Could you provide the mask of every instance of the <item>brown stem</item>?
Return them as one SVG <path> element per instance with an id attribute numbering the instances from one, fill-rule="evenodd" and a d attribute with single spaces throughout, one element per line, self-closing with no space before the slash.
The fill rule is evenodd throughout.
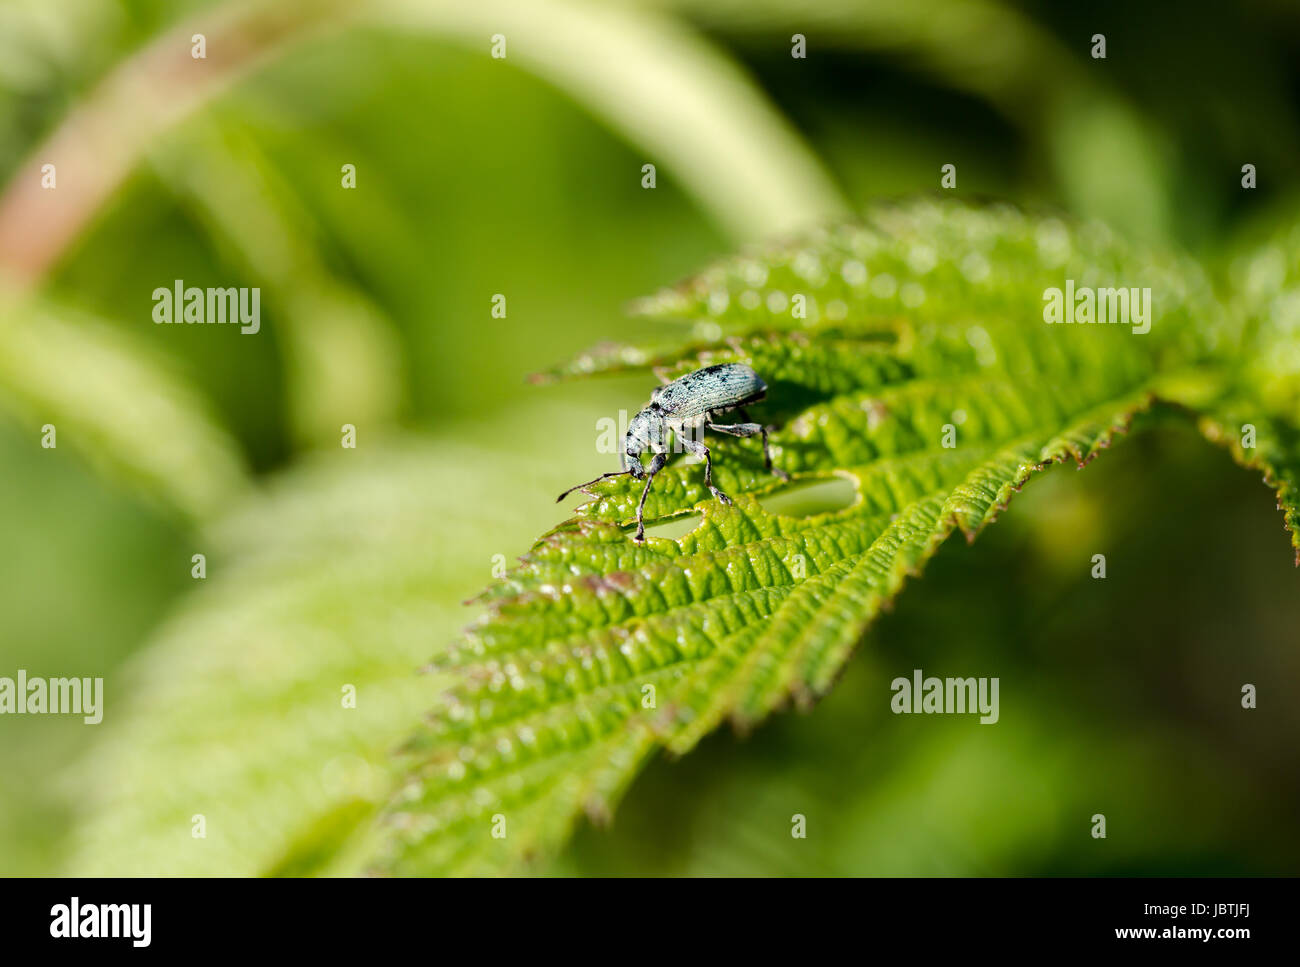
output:
<path id="1" fill-rule="evenodd" d="M 154 139 L 242 76 L 289 45 L 335 23 L 336 1 L 297 3 L 236 3 L 171 29 L 114 69 L 21 165 L 0 196 L 0 270 L 20 286 L 32 286 L 45 275 L 146 152 Z M 56 188 L 43 189 L 41 169 L 44 164 L 56 165 Z M 202 33 L 206 40 L 206 59 L 192 58 L 192 35 Z"/>

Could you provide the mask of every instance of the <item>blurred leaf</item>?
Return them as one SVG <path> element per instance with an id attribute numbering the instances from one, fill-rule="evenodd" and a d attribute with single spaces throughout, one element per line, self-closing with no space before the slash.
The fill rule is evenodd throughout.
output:
<path id="1" fill-rule="evenodd" d="M 718 32 L 731 35 L 755 34 L 768 44 L 775 34 L 783 44 L 791 30 L 806 34 L 809 50 L 866 50 L 913 65 L 949 85 L 983 98 L 1012 122 L 1045 158 L 1074 215 L 1100 218 L 1132 238 L 1166 239 L 1170 232 L 1170 210 L 1177 197 L 1168 156 L 1152 125 L 1116 91 L 1105 64 L 1088 57 L 1091 31 L 1076 38 L 1074 48 L 1065 47 L 1048 29 L 1012 5 L 991 0 L 915 0 L 905 3 L 817 0 L 630 0 L 676 10 Z"/>
<path id="2" fill-rule="evenodd" d="M 157 137 L 272 56 L 331 21 L 338 0 L 287 0 L 273 5 L 231 0 L 194 19 L 171 28 L 121 62 L 55 126 L 49 135 L 31 151 L 0 193 L 0 265 L 19 283 L 34 283 L 47 274 L 132 170 Z M 223 57 L 200 61 L 190 56 L 191 36 L 203 32 L 211 49 L 223 51 Z M 40 169 L 52 158 L 57 158 L 58 191 L 42 189 Z"/>
<path id="3" fill-rule="evenodd" d="M 786 119 L 727 54 L 681 21 L 635 4 L 613 4 L 592 0 L 481 0 L 472 4 L 423 0 L 380 0 L 365 7 L 365 17 L 390 25 L 429 29 L 488 51 L 491 37 L 500 33 L 507 41 L 505 64 L 516 63 L 558 87 L 642 150 L 661 175 L 677 179 L 703 210 L 711 214 L 740 243 L 815 225 L 845 213 L 845 202 L 818 159 Z"/>
<path id="4" fill-rule="evenodd" d="M 1097 224 L 1077 226 L 1011 211 L 922 202 L 876 211 L 866 223 L 818 234 L 803 244 L 729 260 L 641 305 L 642 312 L 693 319 L 697 337 L 729 340 L 716 349 L 664 358 L 666 379 L 718 361 L 745 361 L 769 383 L 767 415 L 779 421 L 776 463 L 799 483 L 846 477 L 858 492 L 849 508 L 798 518 L 768 512 L 760 499 L 788 487 L 766 470 L 755 442 L 712 438 L 716 482 L 735 502 L 727 506 L 710 498 L 698 466 L 678 465 L 659 473 L 645 506 L 648 522 L 699 515 L 699 526 L 679 539 L 628 540 L 641 485 L 626 479 L 595 484 L 576 518 L 543 537 L 503 583 L 485 593 L 489 612 L 433 664 L 458 679 L 406 756 L 408 777 L 388 819 L 394 829 L 378 864 L 391 872 L 481 872 L 512 867 L 561 843 L 581 811 L 602 818 L 655 747 L 683 754 L 726 717 L 747 728 L 790 699 L 806 704 L 828 688 L 869 622 L 955 529 L 973 539 L 1032 475 L 1052 462 L 1089 462 L 1157 395 L 1185 403 L 1202 398 L 1218 384 L 1211 357 L 1235 331 L 1194 264 L 1132 251 Z M 1069 279 L 1084 287 L 1140 283 L 1152 289 L 1150 333 L 1115 325 L 1044 325 L 1044 289 Z M 584 361 L 580 369 L 618 368 L 651 353 L 636 349 Z"/>
<path id="5" fill-rule="evenodd" d="M 1278 503 L 1296 550 L 1296 562 L 1300 566 L 1300 217 L 1292 216 L 1234 262 L 1232 274 L 1237 307 L 1245 321 L 1247 336 L 1243 352 L 1230 358 L 1232 378 L 1223 395 L 1204 411 L 1199 425 L 1208 439 L 1227 447 L 1238 464 L 1261 471 L 1267 484 L 1278 492 Z"/>
<path id="6" fill-rule="evenodd" d="M 0 262 L 17 278 L 29 282 L 46 274 L 159 137 L 249 73 L 303 41 L 333 31 L 375 25 L 424 30 L 472 44 L 487 55 L 494 33 L 515 34 L 507 57 L 559 87 L 647 153 L 647 159 L 681 181 L 693 198 L 742 242 L 810 225 L 844 213 L 844 201 L 812 151 L 734 62 L 689 27 L 654 12 L 618 8 L 582 0 L 484 0 L 470 5 L 450 0 L 379 0 L 356 9 L 337 0 L 287 0 L 275 5 L 229 0 L 171 29 L 123 61 L 31 152 L 0 195 Z M 198 68 L 189 51 L 192 33 L 204 33 L 211 48 L 224 54 Z M 54 196 L 40 188 L 41 167 L 51 157 L 59 158 L 60 191 Z"/>
<path id="7" fill-rule="evenodd" d="M 1300 420 L 1269 416 L 1253 393 L 1227 393 L 1199 419 L 1199 425 L 1206 438 L 1227 448 L 1238 464 L 1261 472 L 1265 483 L 1277 492 L 1278 508 L 1283 512 L 1284 522 L 1296 551 L 1296 564 L 1300 567 Z M 1253 446 L 1244 446 L 1246 428 L 1253 428 Z"/>
<path id="8" fill-rule="evenodd" d="M 463 599 L 472 573 L 490 574 L 494 546 L 506 546 L 527 528 L 525 503 L 513 498 L 512 456 L 488 454 L 465 433 L 461 439 L 391 440 L 380 446 L 361 435 L 358 449 L 321 452 L 249 496 L 194 544 L 207 555 L 207 574 L 122 673 L 106 681 L 105 718 L 85 759 L 66 772 L 64 788 L 79 820 L 65 870 L 99 874 L 295 874 L 354 871 L 362 858 L 352 856 L 371 831 L 365 821 L 391 795 L 390 761 L 394 747 L 416 724 L 439 683 L 415 673 L 424 656 L 463 622 Z M 536 428 L 567 419 L 554 409 L 538 408 Z M 467 494 L 483 501 L 472 516 L 461 512 Z M 190 835 L 195 815 L 205 819 L 206 837 Z M 355 687 L 355 708 L 344 704 L 345 686 Z M 475 433 L 501 433 L 502 426 L 484 425 Z"/>
<path id="9" fill-rule="evenodd" d="M 97 467 L 130 482 L 193 519 L 204 520 L 237 498 L 248 485 L 239 448 L 207 411 L 206 404 L 156 356 L 116 328 L 87 315 L 33 298 L 9 296 L 0 298 L 0 399 L 28 425 L 33 446 L 39 445 L 40 429 L 46 423 L 55 425 L 57 443 L 80 451 Z"/>
<path id="10" fill-rule="evenodd" d="M 153 158 L 154 165 L 173 189 L 191 202 L 210 233 L 233 249 L 243 270 L 267 288 L 267 298 L 286 360 L 291 425 L 302 443 L 309 445 L 336 441 L 342 424 L 377 426 L 394 420 L 404 395 L 404 377 L 397 340 L 390 322 L 366 295 L 329 271 L 318 251 L 320 234 L 295 198 L 294 191 L 250 138 L 240 136 L 235 125 L 208 120 L 188 123 L 180 140 Z"/>

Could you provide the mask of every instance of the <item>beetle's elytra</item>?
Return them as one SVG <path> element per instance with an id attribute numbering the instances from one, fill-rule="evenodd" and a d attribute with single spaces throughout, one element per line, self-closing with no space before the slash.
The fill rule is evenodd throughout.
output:
<path id="1" fill-rule="evenodd" d="M 643 508 L 654 477 L 667 464 L 669 449 L 667 440 L 670 432 L 685 450 L 703 458 L 705 465 L 704 480 L 711 493 L 721 502 L 729 504 L 731 500 L 712 483 L 710 450 L 701 441 L 705 430 L 741 438 L 761 435 L 766 469 L 783 480 L 789 480 L 788 474 L 773 467 L 768 437 L 769 427 L 751 421 L 744 407 L 762 401 L 767 393 L 766 384 L 751 368 L 742 364 L 729 363 L 710 366 L 687 374 L 654 390 L 647 406 L 631 419 L 625 437 L 623 450 L 626 469 L 616 472 L 608 472 L 564 492 L 557 500 L 562 500 L 572 492 L 607 478 L 624 475 L 646 482 L 637 507 L 637 527 L 634 540 L 641 544 L 645 539 Z M 735 424 L 714 423 L 717 414 L 736 411 L 744 422 Z M 643 466 L 639 456 L 648 450 L 653 454 L 649 466 Z"/>

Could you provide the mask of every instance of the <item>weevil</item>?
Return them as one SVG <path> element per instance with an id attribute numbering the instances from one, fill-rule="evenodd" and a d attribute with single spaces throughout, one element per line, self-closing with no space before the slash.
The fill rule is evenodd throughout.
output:
<path id="1" fill-rule="evenodd" d="M 556 501 L 561 501 L 571 493 L 605 479 L 626 475 L 646 482 L 637 506 L 635 542 L 645 541 L 644 506 L 655 476 L 667 463 L 669 450 L 667 438 L 670 432 L 683 449 L 704 460 L 704 482 L 714 497 L 724 504 L 731 504 L 730 499 L 712 483 L 711 450 L 701 441 L 705 430 L 740 438 L 761 435 L 766 470 L 786 481 L 790 475 L 773 466 L 768 436 L 770 427 L 751 421 L 744 407 L 765 400 L 767 393 L 766 383 L 749 367 L 743 364 L 730 363 L 710 366 L 690 373 L 654 389 L 647 405 L 629 421 L 623 448 L 624 470 L 604 473 L 592 480 L 566 490 Z M 716 414 L 736 411 L 744 422 L 735 424 L 715 423 Z M 648 450 L 653 454 L 648 466 L 643 466 L 640 456 Z"/>

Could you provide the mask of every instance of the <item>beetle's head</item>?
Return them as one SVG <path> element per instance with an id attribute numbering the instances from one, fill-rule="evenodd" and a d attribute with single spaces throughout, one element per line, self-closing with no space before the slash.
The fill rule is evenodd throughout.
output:
<path id="1" fill-rule="evenodd" d="M 662 435 L 662 422 L 660 416 L 648 408 L 639 412 L 630 420 L 624 442 L 624 453 L 631 476 L 635 479 L 644 479 L 646 472 L 640 461 L 640 455 L 658 444 Z"/>

